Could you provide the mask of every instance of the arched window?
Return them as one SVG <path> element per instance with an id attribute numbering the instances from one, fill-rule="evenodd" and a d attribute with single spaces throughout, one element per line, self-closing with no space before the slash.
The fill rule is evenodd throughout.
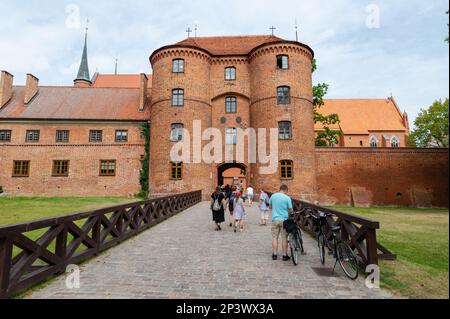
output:
<path id="1" fill-rule="evenodd" d="M 229 96 L 227 97 L 226 98 L 226 113 L 236 113 L 237 111 L 237 98 L 234 96 Z"/>
<path id="2" fill-rule="evenodd" d="M 182 123 L 173 123 L 175 124 L 171 124 L 171 138 L 170 136 L 171 141 L 177 141 L 175 142 L 181 141 L 183 140 L 184 126 Z"/>
<path id="3" fill-rule="evenodd" d="M 225 80 L 236 80 L 236 68 L 234 67 L 226 67 L 225 70 Z"/>
<path id="4" fill-rule="evenodd" d="M 288 69 L 289 67 L 289 57 L 286 55 L 278 55 L 277 58 L 277 68 L 280 69 Z"/>
<path id="5" fill-rule="evenodd" d="M 290 121 L 281 121 L 278 123 L 279 129 L 279 140 L 290 140 L 292 137 L 292 126 Z"/>
<path id="6" fill-rule="evenodd" d="M 173 62 L 173 73 L 184 73 L 184 60 L 182 59 L 174 59 Z"/>
<path id="7" fill-rule="evenodd" d="M 399 146 L 400 142 L 398 137 L 397 136 L 393 136 L 391 139 L 391 147 L 394 148 L 399 148 Z"/>
<path id="8" fill-rule="evenodd" d="M 172 92 L 172 106 L 184 106 L 184 90 L 182 89 L 174 89 Z"/>
<path id="9" fill-rule="evenodd" d="M 280 177 L 282 179 L 292 179 L 293 177 L 293 161 L 289 160 L 281 160 L 279 165 Z"/>
<path id="10" fill-rule="evenodd" d="M 373 135 L 370 139 L 370 147 L 375 148 L 378 146 L 378 141 L 376 137 L 374 136 Z"/>
<path id="11" fill-rule="evenodd" d="M 286 86 L 281 86 L 277 88 L 277 100 L 278 104 L 290 104 L 290 87 Z"/>

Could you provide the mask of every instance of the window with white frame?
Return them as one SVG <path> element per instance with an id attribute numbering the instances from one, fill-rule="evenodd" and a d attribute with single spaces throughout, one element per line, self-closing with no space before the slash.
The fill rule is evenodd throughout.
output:
<path id="1" fill-rule="evenodd" d="M 391 147 L 394 148 L 399 148 L 400 142 L 398 137 L 397 136 L 393 136 L 391 139 Z"/>
<path id="2" fill-rule="evenodd" d="M 229 145 L 236 145 L 237 141 L 237 132 L 236 128 L 226 128 L 226 144 Z"/>
<path id="3" fill-rule="evenodd" d="M 376 137 L 374 136 L 373 135 L 370 139 L 370 147 L 374 148 L 378 147 L 378 141 Z"/>
<path id="4" fill-rule="evenodd" d="M 175 142 L 181 141 L 183 140 L 183 136 L 184 126 L 182 123 L 173 123 L 175 124 L 171 124 L 171 141 L 177 141 Z"/>

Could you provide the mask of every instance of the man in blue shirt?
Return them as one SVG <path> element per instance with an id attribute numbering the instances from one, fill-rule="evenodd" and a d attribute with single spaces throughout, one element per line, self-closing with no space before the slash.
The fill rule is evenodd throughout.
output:
<path id="1" fill-rule="evenodd" d="M 293 212 L 292 199 L 287 195 L 288 189 L 287 185 L 281 185 L 280 192 L 272 195 L 269 201 L 270 208 L 272 209 L 272 225 L 271 229 L 272 233 L 272 240 L 273 252 L 272 259 L 277 261 L 278 247 L 278 241 L 280 233 L 282 237 L 282 245 L 283 261 L 287 261 L 291 259 L 287 254 L 288 245 L 287 238 L 287 233 L 283 226 L 283 222 L 289 218 L 289 214 Z"/>

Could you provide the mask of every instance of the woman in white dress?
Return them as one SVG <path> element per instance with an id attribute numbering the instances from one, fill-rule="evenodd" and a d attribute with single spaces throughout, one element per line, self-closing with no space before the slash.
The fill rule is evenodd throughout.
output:
<path id="1" fill-rule="evenodd" d="M 239 226 L 241 233 L 243 230 L 245 213 L 244 202 L 242 198 L 242 194 L 241 192 L 237 192 L 236 197 L 234 201 L 234 217 L 235 221 L 234 226 L 234 232 L 237 232 L 237 227 Z"/>

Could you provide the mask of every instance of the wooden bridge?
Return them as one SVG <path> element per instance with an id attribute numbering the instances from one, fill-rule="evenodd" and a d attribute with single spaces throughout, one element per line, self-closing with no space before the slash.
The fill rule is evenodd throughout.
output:
<path id="1" fill-rule="evenodd" d="M 61 275 L 49 282 L 48 286 L 32 292 L 28 297 L 33 298 L 368 298 L 380 298 L 391 297 L 386 291 L 366 288 L 363 277 L 355 281 L 348 280 L 339 270 L 331 271 L 333 262 L 329 259 L 323 267 L 319 261 L 317 245 L 312 236 L 305 235 L 304 240 L 307 254 L 301 257 L 300 264 L 296 268 L 291 262 L 271 261 L 271 240 L 270 227 L 258 226 L 259 214 L 256 204 L 249 208 L 246 228 L 243 233 L 234 233 L 227 225 L 222 232 L 214 232 L 208 202 L 201 202 L 201 192 L 186 193 L 56 218 L 9 226 L 0 228 L 0 297 L 8 298 L 56 275 Z M 318 210 L 330 212 L 336 217 L 329 220 L 330 224 L 337 223 L 342 226 L 343 233 L 360 257 L 362 265 L 377 263 L 379 258 L 396 258 L 391 253 L 376 241 L 376 231 L 379 227 L 378 223 L 336 211 L 294 200 L 295 209 L 305 213 Z M 81 267 L 80 289 L 68 289 L 65 284 L 67 265 L 78 264 L 88 259 Z M 301 218 L 301 225 L 306 231 L 313 232 L 308 218 Z M 31 239 L 33 233 L 39 232 L 38 240 Z"/>

